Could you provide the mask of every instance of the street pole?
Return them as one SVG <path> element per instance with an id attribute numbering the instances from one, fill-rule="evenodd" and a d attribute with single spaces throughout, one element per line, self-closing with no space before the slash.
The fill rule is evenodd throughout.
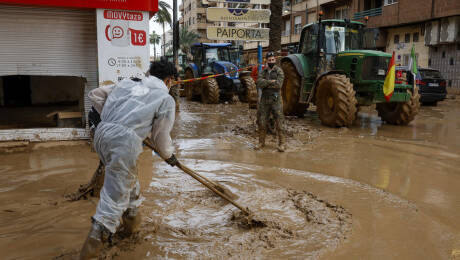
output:
<path id="1" fill-rule="evenodd" d="M 179 36 L 178 19 L 177 0 L 173 0 L 173 60 L 176 67 L 178 66 L 178 56 L 179 40 Z"/>

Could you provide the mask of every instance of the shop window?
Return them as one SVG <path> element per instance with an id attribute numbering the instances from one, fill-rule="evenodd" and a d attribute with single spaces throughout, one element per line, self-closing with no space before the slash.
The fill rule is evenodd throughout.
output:
<path id="1" fill-rule="evenodd" d="M 301 23 L 302 21 L 301 16 L 295 16 L 294 21 L 295 25 L 294 23 L 294 34 L 300 34 L 301 32 L 302 27 L 302 23 Z"/>
<path id="2" fill-rule="evenodd" d="M 398 0 L 385 0 L 384 4 L 385 2 L 385 5 L 390 5 L 398 2 Z"/>
<path id="3" fill-rule="evenodd" d="M 442 58 L 445 58 L 446 56 L 446 54 L 444 50 L 442 53 Z"/>
<path id="4" fill-rule="evenodd" d="M 411 37 L 410 33 L 406 33 L 405 36 L 405 43 L 410 43 L 410 35 Z"/>
<path id="5" fill-rule="evenodd" d="M 348 7 L 346 6 L 341 6 L 343 7 L 339 7 L 335 9 L 335 19 L 344 19 L 348 18 Z"/>
<path id="6" fill-rule="evenodd" d="M 0 97 L 0 129 L 38 128 L 45 127 L 67 127 L 84 128 L 85 124 L 84 119 L 84 91 L 86 79 L 85 78 L 70 76 L 41 76 L 19 75 L 0 76 L 0 92 L 4 93 Z"/>
<path id="7" fill-rule="evenodd" d="M 419 40 L 419 33 L 417 32 L 418 33 L 413 33 L 413 42 L 418 42 Z"/>
<path id="8" fill-rule="evenodd" d="M 452 56 L 449 61 L 449 63 L 451 66 L 454 65 L 454 59 Z"/>
<path id="9" fill-rule="evenodd" d="M 394 44 L 399 44 L 399 35 L 397 34 L 395 35 L 394 36 Z"/>

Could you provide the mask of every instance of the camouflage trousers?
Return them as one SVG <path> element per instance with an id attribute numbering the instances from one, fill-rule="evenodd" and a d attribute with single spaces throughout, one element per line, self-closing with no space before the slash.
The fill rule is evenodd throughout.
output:
<path id="1" fill-rule="evenodd" d="M 275 124 L 276 132 L 284 138 L 284 131 L 283 126 L 284 120 L 283 107 L 280 93 L 268 93 L 270 94 L 263 93 L 260 101 L 258 111 L 257 111 L 259 130 L 260 131 L 266 132 L 268 125 L 270 121 L 270 115 L 274 118 Z"/>

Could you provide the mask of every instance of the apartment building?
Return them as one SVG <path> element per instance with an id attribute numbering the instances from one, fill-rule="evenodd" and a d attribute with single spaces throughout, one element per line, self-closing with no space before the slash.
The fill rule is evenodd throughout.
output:
<path id="1" fill-rule="evenodd" d="M 301 31 L 304 26 L 318 20 L 318 15 L 319 11 L 324 11 L 324 19 L 342 19 L 347 18 L 351 19 L 351 14 L 354 12 L 352 0 L 283 0 L 282 21 L 282 35 L 281 42 L 283 55 L 284 54 L 295 52 L 299 44 Z M 246 62 L 253 64 L 257 63 L 257 43 L 244 43 L 244 51 Z M 268 42 L 260 42 L 266 52 L 268 46 Z"/>
<path id="2" fill-rule="evenodd" d="M 216 42 L 207 38 L 206 30 L 208 26 L 213 26 L 216 24 L 213 22 L 208 22 L 206 16 L 206 8 L 208 7 L 219 6 L 213 2 L 209 2 L 205 0 L 183 0 L 181 5 L 179 6 L 179 10 L 182 16 L 179 21 L 180 26 L 185 28 L 198 34 L 199 36 L 199 42 Z"/>
<path id="3" fill-rule="evenodd" d="M 414 45 L 419 66 L 439 69 L 443 75 L 447 80 L 448 87 L 460 89 L 460 1 L 456 0 L 358 0 L 353 2 L 353 10 L 357 10 L 353 15 L 353 20 L 362 20 L 365 16 L 369 16 L 368 25 L 370 27 L 379 28 L 379 33 L 378 48 L 388 52 L 395 52 L 396 63 L 404 66 L 408 64 L 412 46 Z"/>

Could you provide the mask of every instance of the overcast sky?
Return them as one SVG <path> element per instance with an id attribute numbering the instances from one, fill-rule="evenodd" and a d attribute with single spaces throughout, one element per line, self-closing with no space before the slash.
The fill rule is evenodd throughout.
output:
<path id="1" fill-rule="evenodd" d="M 161 36 L 163 33 L 161 24 L 158 24 L 153 22 L 154 18 L 152 16 L 152 19 L 150 21 L 150 33 L 154 31 Z M 156 49 L 157 55 L 160 55 L 160 51 L 161 46 L 157 44 Z M 170 4 L 172 8 L 173 0 L 162 0 Z M 150 49 L 151 56 L 155 56 L 152 54 L 154 53 L 153 49 L 153 45 L 150 46 L 151 51 Z M 179 6 L 182 2 L 182 0 L 177 0 L 178 4 L 178 9 L 179 9 Z M 167 31 L 170 29 L 169 25 L 166 25 L 165 28 L 166 32 Z M 178 10 L 178 18 L 179 20 L 180 15 L 180 11 Z M 172 9 L 171 11 L 171 19 L 172 17 Z"/>

